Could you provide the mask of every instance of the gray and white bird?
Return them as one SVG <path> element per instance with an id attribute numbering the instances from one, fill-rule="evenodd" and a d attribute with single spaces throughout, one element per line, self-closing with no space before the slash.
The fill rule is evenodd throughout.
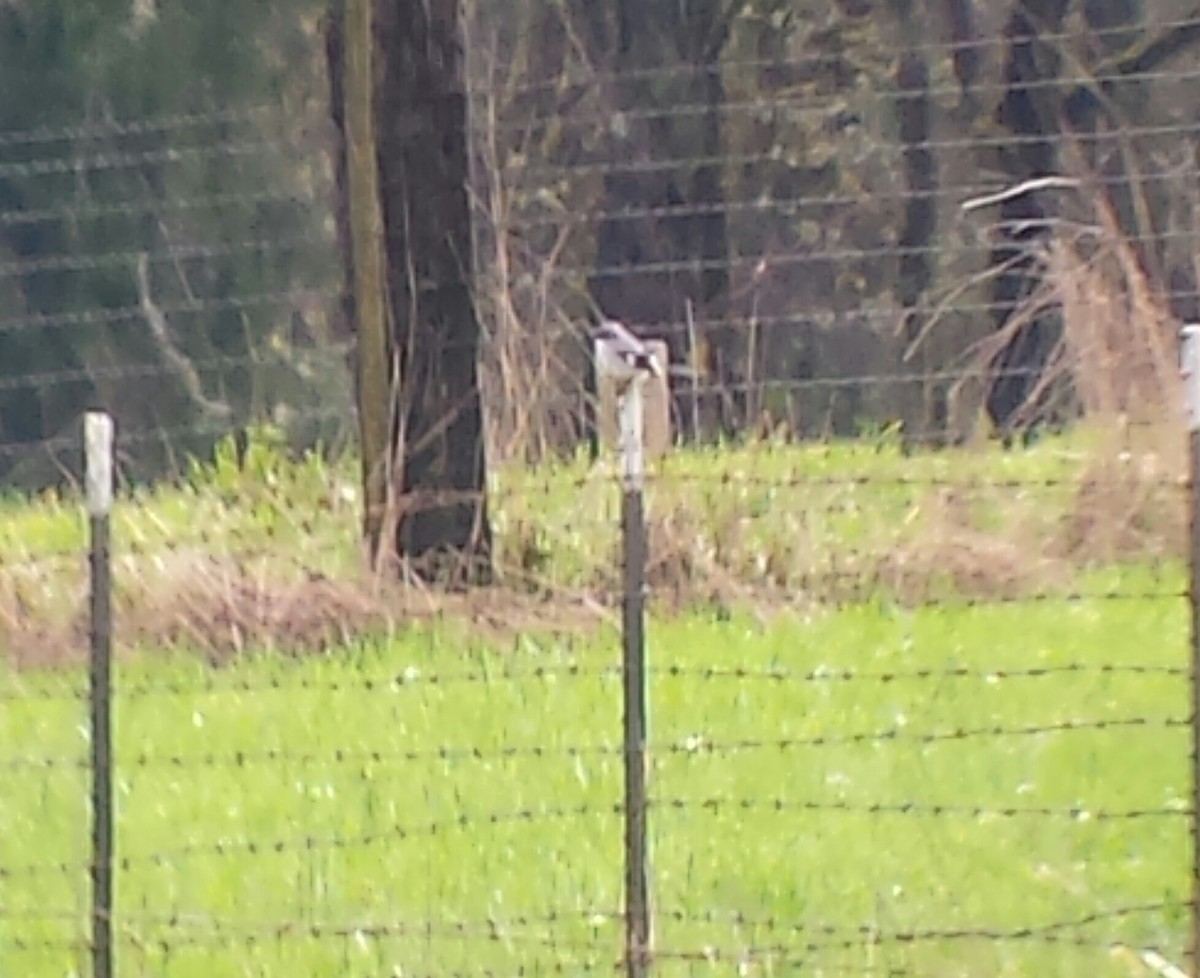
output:
<path id="1" fill-rule="evenodd" d="M 664 372 L 663 366 L 645 343 L 619 321 L 604 319 L 591 330 L 595 353 L 595 364 L 598 374 L 605 375 L 621 383 L 628 383 L 640 377 L 661 377 Z"/>

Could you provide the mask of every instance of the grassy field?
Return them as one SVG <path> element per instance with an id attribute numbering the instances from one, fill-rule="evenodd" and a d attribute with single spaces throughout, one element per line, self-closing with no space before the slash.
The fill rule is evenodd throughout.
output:
<path id="1" fill-rule="evenodd" d="M 659 974 L 1111 976 L 1138 974 L 1110 945 L 1154 946 L 1178 961 L 1185 941 L 1188 870 L 1187 612 L 1179 566 L 1155 550 L 1139 561 L 1066 560 L 1056 549 L 1027 554 L 1029 571 L 996 541 L 1054 540 L 1077 512 L 1087 447 L 1062 444 L 1023 454 L 954 453 L 911 459 L 878 444 L 674 459 L 675 489 L 656 489 L 655 516 L 690 549 L 659 587 L 694 586 L 702 600 L 651 621 L 652 877 Z M 448 615 L 313 655 L 245 654 L 215 668 L 186 649 L 129 651 L 117 670 L 120 975 L 525 976 L 612 970 L 621 950 L 621 788 L 619 640 L 601 615 L 578 629 L 487 631 Z M 86 973 L 86 713 L 79 665 L 29 666 L 0 673 L 0 974 L 37 978 Z M 264 451 L 248 473 L 205 469 L 190 487 L 143 494 L 118 517 L 117 536 L 144 561 L 163 551 L 262 552 L 305 557 L 298 565 L 333 575 L 353 562 L 352 504 L 341 507 L 340 475 L 314 462 L 289 467 Z M 541 587 L 585 588 L 609 573 L 610 486 L 572 469 L 508 480 L 495 514 L 507 564 L 536 570 Z M 74 609 L 73 573 L 53 563 L 83 544 L 74 503 L 50 499 L 0 510 L 0 577 L 32 614 Z M 921 539 L 947 564 L 962 545 L 1022 576 L 1017 590 L 953 595 L 958 579 L 937 580 L 939 605 L 902 601 L 881 559 Z M 863 603 L 835 606 L 805 598 L 801 582 L 841 566 L 878 589 Z M 947 546 L 946 482 L 972 495 L 969 520 Z M 709 601 L 709 590 L 737 576 L 760 587 Z"/>

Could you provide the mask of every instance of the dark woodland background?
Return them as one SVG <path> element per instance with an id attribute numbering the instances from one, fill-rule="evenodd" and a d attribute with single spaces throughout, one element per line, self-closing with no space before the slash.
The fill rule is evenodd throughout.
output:
<path id="1" fill-rule="evenodd" d="M 375 3 L 375 124 L 396 350 L 425 330 L 406 380 L 432 419 L 441 370 L 453 385 L 480 383 L 490 461 L 573 452 L 588 437 L 587 358 L 579 330 L 599 309 L 669 342 L 677 366 L 675 426 L 683 439 L 779 428 L 803 437 L 850 436 L 898 422 L 913 442 L 959 441 L 988 426 L 1001 434 L 1098 408 L 1135 413 L 1151 385 L 1141 367 L 1173 345 L 1177 322 L 1197 316 L 1194 240 L 1200 12 L 1174 0 L 620 0 L 470 0 Z M 102 405 L 117 416 L 127 478 L 157 479 L 246 424 L 277 423 L 296 446 L 336 446 L 355 436 L 355 311 L 348 262 L 342 7 L 305 0 L 42 0 L 0 4 L 0 483 L 26 490 L 50 484 L 74 465 L 80 411 Z M 1111 377 L 1103 393 L 1078 382 L 1078 367 L 1101 342 Z M 464 206 L 442 200 L 449 170 L 420 185 L 462 146 Z M 963 202 L 1046 175 L 1071 179 L 973 208 Z M 1112 326 L 1082 347 L 1063 340 L 1097 318 L 1101 299 Z M 459 211 L 462 223 L 450 248 L 428 228 Z M 401 283 L 396 258 L 426 255 Z"/>

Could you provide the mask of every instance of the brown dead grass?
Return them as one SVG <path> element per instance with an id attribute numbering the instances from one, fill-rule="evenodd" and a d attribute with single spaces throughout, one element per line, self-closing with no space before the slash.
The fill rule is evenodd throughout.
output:
<path id="1" fill-rule="evenodd" d="M 448 622 L 467 628 L 474 637 L 501 643 L 518 634 L 574 633 L 593 627 L 607 616 L 603 607 L 565 594 L 554 601 L 513 590 L 492 589 L 450 594 L 387 582 L 369 576 L 340 580 L 300 567 L 282 566 L 277 556 L 216 557 L 201 553 L 174 553 L 166 558 L 128 557 L 114 561 L 114 641 L 118 650 L 183 648 L 203 655 L 216 666 L 253 651 L 276 650 L 298 655 L 331 649 L 365 638 L 383 636 L 408 627 Z M 0 566 L 0 644 L 16 667 L 55 667 L 80 663 L 88 647 L 88 611 L 83 567 L 43 566 L 25 576 L 22 586 L 12 568 Z M 40 603 L 28 600 L 30 593 L 40 593 L 46 599 Z"/>
<path id="2" fill-rule="evenodd" d="M 1104 450 L 1097 452 L 1079 480 L 1073 500 L 1055 536 L 1048 542 L 1052 553 L 1073 565 L 1101 565 L 1132 559 L 1157 560 L 1184 557 L 1189 528 L 1187 441 L 1181 426 L 1164 424 L 1152 427 L 1142 426 L 1129 432 L 1114 426 Z"/>
<path id="3" fill-rule="evenodd" d="M 1182 422 L 1182 397 L 1178 362 L 1180 325 L 1162 294 L 1150 279 L 1098 176 L 1090 170 L 1073 146 L 1066 155 L 1081 187 L 1075 196 L 1061 198 L 1062 218 L 1051 238 L 1030 243 L 1028 255 L 1039 285 L 1001 329 L 975 345 L 971 375 L 988 375 L 1017 334 L 1046 314 L 1062 321 L 1061 337 L 1035 387 L 1013 420 L 1024 426 L 1064 412 L 1112 426 L 1145 425 L 1170 431 Z"/>
<path id="4" fill-rule="evenodd" d="M 650 509 L 647 584 L 656 606 L 663 611 L 742 608 L 765 618 L 780 609 L 806 609 L 881 597 L 909 606 L 949 600 L 983 602 L 1067 593 L 1083 570 L 1116 563 L 1181 557 L 1187 536 L 1184 434 L 1176 425 L 1133 426 L 1104 424 L 1090 460 L 1054 500 L 1022 504 L 1010 485 L 932 488 L 911 505 L 902 525 L 859 549 L 825 550 L 803 531 L 755 533 L 756 515 L 735 503 L 707 516 L 685 501 Z M 621 583 L 619 546 L 614 544 L 577 591 L 545 582 L 556 555 L 541 541 L 535 559 L 518 549 L 519 565 L 502 571 L 494 588 L 447 594 L 365 573 L 334 578 L 272 552 L 221 557 L 200 549 L 121 555 L 113 563 L 115 636 L 118 648 L 188 648 L 219 664 L 261 648 L 300 654 L 342 646 L 360 637 L 385 635 L 413 625 L 455 622 L 499 643 L 523 633 L 576 632 L 615 622 Z M 20 667 L 79 663 L 87 647 L 87 566 L 82 558 L 34 562 L 0 561 L 0 647 Z"/>
<path id="5" fill-rule="evenodd" d="M 938 489 L 913 509 L 911 524 L 887 546 L 835 554 L 813 555 L 811 562 L 798 559 L 806 547 L 802 539 L 774 541 L 771 548 L 748 560 L 746 551 L 714 544 L 712 535 L 699 532 L 678 516 L 652 520 L 648 584 L 658 598 L 674 609 L 694 605 L 751 607 L 763 616 L 779 606 L 811 608 L 884 598 L 908 607 L 945 601 L 1004 601 L 1034 594 L 1047 595 L 1066 589 L 1082 565 L 1048 547 L 1040 524 L 1015 522 L 1002 531 L 981 529 L 973 512 L 953 490 Z M 743 522 L 731 517 L 730 524 L 750 524 L 748 515 Z M 1064 526 L 1075 514 L 1063 513 L 1061 519 Z"/>
<path id="6" fill-rule="evenodd" d="M 917 531 L 880 559 L 874 573 L 882 588 L 906 605 L 920 605 L 950 594 L 967 601 L 1012 601 L 1023 595 L 1051 593 L 1065 579 L 1058 561 L 1031 544 L 1029 527 L 1015 524 L 1002 534 L 979 529 L 971 505 L 952 489 L 941 489 L 931 494 L 922 523 Z"/>
<path id="7" fill-rule="evenodd" d="M 1186 494 L 1188 449 L 1184 411 L 1184 393 L 1179 367 L 1179 323 L 1151 282 L 1104 192 L 1085 174 L 1086 195 L 1096 239 L 1087 247 L 1064 233 L 1050 243 L 1045 264 L 1046 279 L 1061 310 L 1063 329 L 1061 367 L 1066 370 L 1085 420 L 1104 435 L 1080 478 L 1073 503 L 1048 547 L 1054 555 L 1075 565 L 1092 565 L 1136 558 L 1153 559 L 1182 556 L 1188 525 Z"/>

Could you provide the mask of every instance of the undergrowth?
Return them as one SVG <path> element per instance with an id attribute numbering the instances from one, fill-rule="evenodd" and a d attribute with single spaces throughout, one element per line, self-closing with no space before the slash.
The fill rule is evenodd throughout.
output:
<path id="1" fill-rule="evenodd" d="M 1018 451 L 978 446 L 909 453 L 888 433 L 855 441 L 799 444 L 775 441 L 676 451 L 651 472 L 648 489 L 651 600 L 668 609 L 752 607 L 758 611 L 878 599 L 914 604 L 948 600 L 977 601 L 1071 593 L 1134 566 L 1138 573 L 1176 573 L 1186 524 L 1182 439 L 1173 432 L 1095 424 Z M 591 466 L 583 458 L 534 469 L 494 472 L 488 492 L 499 584 L 485 592 L 447 596 L 368 573 L 358 537 L 360 522 L 356 459 L 289 458 L 277 433 L 262 429 L 239 461 L 232 442 L 220 446 L 212 462 L 194 462 L 175 484 L 124 488 L 113 517 L 117 626 L 126 645 L 187 645 L 221 658 L 251 647 L 317 648 L 418 618 L 456 616 L 505 633 L 537 625 L 564 630 L 611 617 L 620 591 L 619 487 L 612 459 Z M 44 663 L 78 656 L 85 635 L 86 521 L 75 493 L 48 493 L 38 498 L 0 501 L 0 642 L 14 661 Z"/>

